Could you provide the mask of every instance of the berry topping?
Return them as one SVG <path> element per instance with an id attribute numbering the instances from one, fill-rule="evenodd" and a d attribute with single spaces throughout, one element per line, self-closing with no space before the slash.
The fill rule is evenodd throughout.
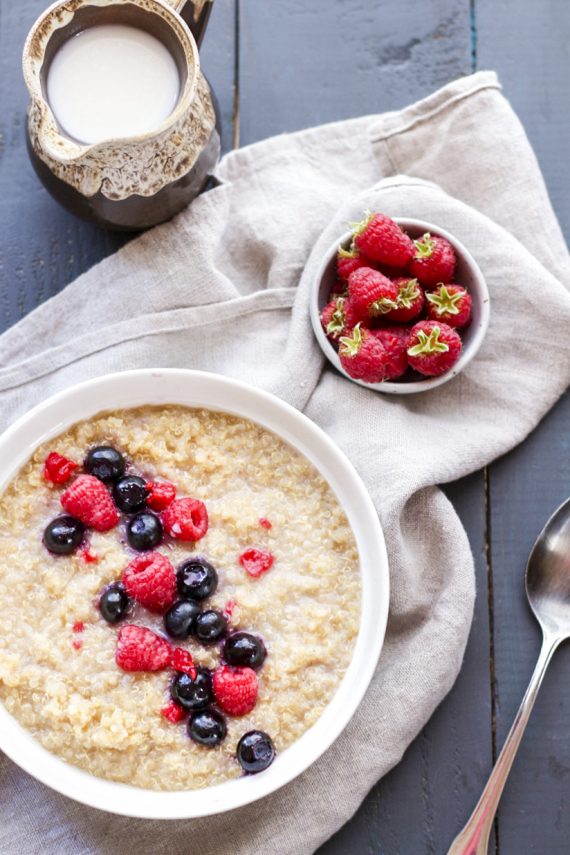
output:
<path id="1" fill-rule="evenodd" d="M 91 527 L 100 532 L 104 532 L 114 527 L 119 522 L 119 516 L 107 489 L 101 481 L 92 475 L 79 475 L 61 496 L 61 504 L 65 511 L 78 519 L 86 525 Z"/>
<path id="2" fill-rule="evenodd" d="M 237 603 L 233 600 L 228 600 L 224 606 L 223 613 L 227 620 L 230 621 L 232 617 L 237 606 Z"/>
<path id="3" fill-rule="evenodd" d="M 422 310 L 425 303 L 424 293 L 422 289 L 419 285 L 417 279 L 406 277 L 402 277 L 392 280 L 398 291 L 396 302 L 396 308 L 390 311 L 385 315 L 385 319 L 390 322 L 399 323 L 406 323 L 418 317 Z"/>
<path id="4" fill-rule="evenodd" d="M 271 530 L 272 528 L 272 524 L 269 519 L 263 517 L 259 519 L 259 525 L 265 529 L 267 530 Z"/>
<path id="5" fill-rule="evenodd" d="M 93 563 L 97 563 L 98 559 L 98 554 L 91 550 L 91 548 L 86 544 L 81 550 L 81 557 L 83 558 L 84 562 L 89 564 Z"/>
<path id="6" fill-rule="evenodd" d="M 216 591 L 218 584 L 218 575 L 216 569 L 208 562 L 204 558 L 199 557 L 186 560 L 177 570 L 177 586 L 180 596 L 186 599 L 202 600 L 210 596 Z"/>
<path id="7" fill-rule="evenodd" d="M 213 710 L 207 710 L 193 714 L 189 721 L 188 726 L 188 734 L 192 740 L 208 747 L 213 747 L 222 742 L 226 735 L 227 731 L 226 723 L 224 717 L 219 713 Z"/>
<path id="8" fill-rule="evenodd" d="M 242 716 L 252 711 L 257 701 L 258 689 L 258 680 L 255 671 L 250 668 L 234 668 L 223 665 L 215 669 L 213 676 L 213 688 L 216 701 L 219 707 L 226 713 L 233 716 Z"/>
<path id="9" fill-rule="evenodd" d="M 358 324 L 354 329 L 350 337 L 344 337 L 340 338 L 339 358 L 342 366 L 350 377 L 370 383 L 382 382 L 386 377 L 387 365 L 387 355 L 382 342 L 369 331 Z"/>
<path id="10" fill-rule="evenodd" d="M 82 633 L 85 629 L 85 623 L 82 621 L 75 621 L 72 627 L 72 631 L 75 633 Z"/>
<path id="11" fill-rule="evenodd" d="M 223 649 L 223 658 L 225 662 L 233 666 L 240 667 L 248 667 L 257 670 L 262 666 L 265 660 L 267 653 L 265 646 L 262 640 L 253 634 L 243 631 L 239 631 L 232 634 L 226 639 Z"/>
<path id="12" fill-rule="evenodd" d="M 66 483 L 74 472 L 79 468 L 78 464 L 72 461 L 56 452 L 51 452 L 46 459 L 44 464 L 43 475 L 45 480 L 55 485 L 60 485 Z"/>
<path id="13" fill-rule="evenodd" d="M 267 571 L 273 566 L 275 559 L 273 555 L 269 552 L 251 547 L 243 551 L 239 557 L 239 562 L 249 575 L 255 578 L 260 576 Z"/>
<path id="14" fill-rule="evenodd" d="M 368 213 L 363 221 L 354 224 L 354 233 L 353 245 L 357 250 L 376 262 L 399 268 L 407 266 L 414 254 L 414 246 L 412 241 L 391 218 L 380 213 Z"/>
<path id="15" fill-rule="evenodd" d="M 149 610 L 158 613 L 163 613 L 174 601 L 176 597 L 176 578 L 174 569 L 169 559 L 164 555 L 158 552 L 148 552 L 138 556 L 131 561 L 123 572 L 122 579 L 127 594 Z"/>
<path id="16" fill-rule="evenodd" d="M 113 482 L 121 478 L 125 470 L 125 460 L 121 453 L 111 446 L 100 446 L 90 449 L 86 457 L 84 465 L 87 472 L 105 483 Z"/>
<path id="17" fill-rule="evenodd" d="M 419 280 L 424 286 L 434 286 L 439 283 L 447 283 L 452 281 L 456 262 L 454 250 L 450 243 L 444 238 L 432 235 L 428 232 L 421 238 L 414 241 L 415 254 L 408 268 L 411 274 Z"/>
<path id="18" fill-rule="evenodd" d="M 163 534 L 163 527 L 159 518 L 155 515 L 149 512 L 142 512 L 129 520 L 126 527 L 127 537 L 130 546 L 137 551 L 145 551 L 153 549 L 161 542 Z"/>
<path id="19" fill-rule="evenodd" d="M 118 634 L 115 657 L 117 665 L 122 669 L 129 672 L 140 671 L 158 671 L 169 667 L 172 659 L 172 650 L 170 644 L 164 639 L 145 627 L 130 624 L 121 628 Z"/>
<path id="20" fill-rule="evenodd" d="M 147 504 L 150 509 L 157 511 L 162 511 L 174 501 L 176 494 L 176 487 L 168 481 L 153 481 L 146 484 L 148 494 L 147 499 Z"/>
<path id="21" fill-rule="evenodd" d="M 455 328 L 460 328 L 466 326 L 471 318 L 472 303 L 470 295 L 463 287 L 453 284 L 440 284 L 434 291 L 426 295 L 428 303 L 428 316 L 431 320 L 443 322 Z"/>
<path id="22" fill-rule="evenodd" d="M 125 476 L 116 481 L 113 487 L 113 498 L 117 507 L 123 512 L 128 514 L 135 513 L 142 510 L 145 506 L 147 501 L 147 486 L 145 481 L 141 478 L 137 476 Z"/>
<path id="23" fill-rule="evenodd" d="M 193 681 L 195 680 L 197 675 L 197 671 L 192 657 L 188 650 L 178 647 L 174 649 L 172 659 L 172 667 L 177 671 L 189 675 Z"/>
<path id="24" fill-rule="evenodd" d="M 107 587 L 101 595 L 99 602 L 99 609 L 102 616 L 107 623 L 112 624 L 116 624 L 126 617 L 130 602 L 127 594 L 122 583 L 116 582 Z"/>
<path id="25" fill-rule="evenodd" d="M 426 376 L 438 376 L 449 370 L 459 358 L 462 347 L 462 342 L 457 332 L 447 324 L 431 321 L 421 321 L 412 328 L 409 339 L 407 353 L 410 366 Z"/>
<path id="26" fill-rule="evenodd" d="M 161 714 L 170 722 L 175 724 L 179 723 L 185 719 L 187 714 L 186 710 L 178 704 L 171 700 L 168 705 L 161 709 Z"/>
<path id="27" fill-rule="evenodd" d="M 410 330 L 407 328 L 387 327 L 376 329 L 371 331 L 374 336 L 382 343 L 386 352 L 385 375 L 385 380 L 394 380 L 404 375 L 408 368 L 407 345 Z"/>
<path id="28" fill-rule="evenodd" d="M 177 639 L 186 639 L 195 631 L 196 619 L 200 611 L 200 606 L 195 600 L 181 600 L 174 603 L 166 613 L 164 617 L 164 626 L 167 633 L 170 637 Z"/>
<path id="29" fill-rule="evenodd" d="M 72 516 L 65 515 L 52 520 L 45 529 L 43 537 L 44 544 L 51 553 L 59 555 L 68 555 L 77 550 L 81 543 L 84 535 L 84 526 L 79 520 Z"/>
<path id="30" fill-rule="evenodd" d="M 207 610 L 199 614 L 196 620 L 196 625 L 195 634 L 197 639 L 204 644 L 214 643 L 220 640 L 226 635 L 227 629 L 227 621 L 224 615 L 220 612 L 216 610 Z"/>
<path id="31" fill-rule="evenodd" d="M 78 638 L 73 638 L 72 643 L 72 645 L 75 650 L 79 650 L 82 648 L 83 644 L 82 640 Z"/>
<path id="32" fill-rule="evenodd" d="M 275 749 L 272 741 L 269 735 L 261 731 L 249 731 L 241 737 L 238 743 L 237 750 L 237 757 L 238 761 L 245 772 L 252 774 L 260 772 L 269 767 L 273 761 L 275 756 Z"/>
<path id="33" fill-rule="evenodd" d="M 170 690 L 172 699 L 186 710 L 196 711 L 204 709 L 209 706 L 213 699 L 212 674 L 206 667 L 197 667 L 195 677 L 183 672 L 176 675 L 172 682 Z"/>
<path id="34" fill-rule="evenodd" d="M 206 506 L 200 500 L 192 498 L 183 498 L 174 501 L 164 510 L 163 521 L 165 530 L 173 538 L 187 542 L 196 542 L 206 535 L 208 528 L 208 516 Z"/>

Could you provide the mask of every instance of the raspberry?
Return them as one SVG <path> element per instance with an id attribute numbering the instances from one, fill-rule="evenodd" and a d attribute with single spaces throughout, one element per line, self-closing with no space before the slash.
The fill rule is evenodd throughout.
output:
<path id="1" fill-rule="evenodd" d="M 341 364 L 350 377 L 370 383 L 382 382 L 386 377 L 386 366 L 388 358 L 382 342 L 369 331 L 359 324 L 353 329 L 351 337 L 343 337 L 340 341 L 339 356 Z"/>
<path id="2" fill-rule="evenodd" d="M 82 522 L 98 531 L 104 532 L 114 527 L 119 522 L 119 516 L 112 499 L 104 484 L 96 477 L 89 475 L 79 475 L 61 496 L 61 504 L 65 511 Z"/>
<path id="3" fill-rule="evenodd" d="M 393 282 L 374 269 L 363 267 L 351 274 L 349 278 L 349 290 L 350 300 L 354 307 L 356 315 L 361 318 L 372 318 L 387 314 L 398 308 L 397 300 L 398 294 L 398 288 Z"/>
<path id="4" fill-rule="evenodd" d="M 347 283 L 350 274 L 361 267 L 372 267 L 371 260 L 361 253 L 352 245 L 350 249 L 339 248 L 337 256 L 337 271 L 341 280 Z"/>
<path id="5" fill-rule="evenodd" d="M 171 700 L 168 705 L 161 709 L 161 713 L 170 723 L 179 723 L 185 719 L 188 713 L 178 704 Z"/>
<path id="6" fill-rule="evenodd" d="M 472 303 L 470 295 L 463 287 L 453 284 L 440 284 L 435 291 L 427 294 L 428 307 L 428 317 L 435 321 L 441 321 L 454 328 L 460 328 L 466 326 L 471 319 Z"/>
<path id="7" fill-rule="evenodd" d="M 233 716 L 242 716 L 252 711 L 257 701 L 258 689 L 258 682 L 256 672 L 249 667 L 235 668 L 224 665 L 215 669 L 213 676 L 213 689 L 216 701 L 221 709 L 226 713 Z"/>
<path id="8" fill-rule="evenodd" d="M 189 542 L 195 542 L 204 537 L 208 529 L 208 516 L 206 506 L 200 500 L 192 498 L 183 498 L 174 501 L 167 507 L 163 515 L 163 523 L 165 531 L 173 538 Z"/>
<path id="9" fill-rule="evenodd" d="M 386 352 L 385 375 L 385 380 L 394 380 L 404 375 L 408 368 L 407 345 L 409 334 L 408 328 L 403 335 L 399 328 L 381 328 L 370 331 L 382 344 Z"/>
<path id="10" fill-rule="evenodd" d="M 44 464 L 43 475 L 45 480 L 55 485 L 60 485 L 66 483 L 74 472 L 79 468 L 78 464 L 72 461 L 56 452 L 51 452 L 46 459 Z"/>
<path id="11" fill-rule="evenodd" d="M 415 254 L 409 265 L 409 271 L 423 286 L 434 286 L 439 283 L 448 283 L 452 281 L 456 261 L 453 246 L 443 237 L 433 236 L 428 232 L 421 238 L 414 241 Z"/>
<path id="12" fill-rule="evenodd" d="M 145 627 L 129 624 L 121 628 L 118 634 L 115 658 L 117 665 L 123 670 L 128 672 L 145 671 L 158 671 L 169 667 L 172 660 L 172 652 L 170 644 L 164 639 Z"/>
<path id="13" fill-rule="evenodd" d="M 392 281 L 398 291 L 396 300 L 397 308 L 386 313 L 385 317 L 386 321 L 398 323 L 406 323 L 418 317 L 424 307 L 425 301 L 424 293 L 422 289 L 419 285 L 417 279 L 406 277 L 400 277 Z"/>
<path id="14" fill-rule="evenodd" d="M 156 511 L 162 511 L 172 503 L 176 495 L 176 487 L 168 481 L 152 481 L 147 484 L 148 497 L 146 502 L 147 506 Z"/>
<path id="15" fill-rule="evenodd" d="M 259 525 L 265 529 L 267 530 L 271 530 L 272 528 L 272 524 L 269 519 L 263 517 L 259 519 Z"/>
<path id="16" fill-rule="evenodd" d="M 414 246 L 412 241 L 392 219 L 380 213 L 368 213 L 362 222 L 354 224 L 354 246 L 373 261 L 398 268 L 405 268 L 411 260 L 414 254 Z"/>
<path id="17" fill-rule="evenodd" d="M 85 629 L 85 623 L 82 621 L 75 621 L 72 627 L 72 631 L 75 633 L 80 633 L 84 631 Z"/>
<path id="18" fill-rule="evenodd" d="M 409 365 L 419 372 L 427 376 L 438 376 L 449 370 L 459 358 L 462 347 L 462 342 L 457 332 L 447 324 L 431 321 L 420 321 L 411 330 L 407 351 Z"/>
<path id="19" fill-rule="evenodd" d="M 275 559 L 271 553 L 254 548 L 248 548 L 241 553 L 239 558 L 239 562 L 249 575 L 255 578 L 260 576 L 267 571 L 273 566 Z"/>
<path id="20" fill-rule="evenodd" d="M 321 313 L 321 323 L 328 338 L 332 341 L 337 342 L 342 335 L 348 335 L 361 318 L 357 313 L 353 302 L 349 298 L 338 296 L 330 301 L 324 308 Z"/>
<path id="21" fill-rule="evenodd" d="M 197 671 L 191 654 L 183 648 L 178 647 L 174 649 L 172 659 L 172 666 L 174 670 L 187 674 L 194 680 L 196 679 Z"/>
<path id="22" fill-rule="evenodd" d="M 127 594 L 149 610 L 157 613 L 161 613 L 171 606 L 176 598 L 176 576 L 174 568 L 168 558 L 159 552 L 148 552 L 134 558 L 122 573 L 122 580 Z"/>

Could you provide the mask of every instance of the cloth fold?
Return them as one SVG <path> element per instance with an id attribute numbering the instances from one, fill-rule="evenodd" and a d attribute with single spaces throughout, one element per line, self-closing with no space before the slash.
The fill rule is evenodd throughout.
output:
<path id="1" fill-rule="evenodd" d="M 390 560 L 392 590 L 387 638 L 373 681 L 352 722 L 325 755 L 299 778 L 262 801 L 230 813 L 201 820 L 167 823 L 127 819 L 93 811 L 49 791 L 0 755 L 0 851 L 7 853 L 158 855 L 308 855 L 352 815 L 372 785 L 395 764 L 452 685 L 459 671 L 471 621 L 474 596 L 473 563 L 467 537 L 450 503 L 436 486 L 480 468 L 526 437 L 570 382 L 570 347 L 566 333 L 570 319 L 570 261 L 531 148 L 492 71 L 456 81 L 407 110 L 341 122 L 261 142 L 225 156 L 216 173 L 221 185 L 198 199 L 173 222 L 152 230 L 92 269 L 0 338 L 0 427 L 6 425 L 40 399 L 72 383 L 110 371 L 140 367 L 191 367 L 231 374 L 280 395 L 321 425 L 347 454 L 368 486 L 384 527 Z M 366 208 L 428 220 L 454 233 L 478 259 L 492 296 L 491 325 L 480 353 L 458 378 L 426 394 L 388 397 L 347 382 L 326 364 L 309 327 L 308 300 L 323 250 Z"/>

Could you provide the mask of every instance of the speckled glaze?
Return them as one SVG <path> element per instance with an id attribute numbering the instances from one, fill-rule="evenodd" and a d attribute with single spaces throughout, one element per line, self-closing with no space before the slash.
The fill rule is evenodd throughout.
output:
<path id="1" fill-rule="evenodd" d="M 70 211 L 107 227 L 121 229 L 141 229 L 168 219 L 188 204 L 202 189 L 220 154 L 219 121 L 214 98 L 201 71 L 197 43 L 202 37 L 211 3 L 168 3 L 164 0 L 63 0 L 50 7 L 38 20 L 30 32 L 24 48 L 23 66 L 25 79 L 31 98 L 28 114 L 28 146 L 34 167 L 48 190 Z M 180 74 L 181 86 L 179 101 L 173 112 L 155 131 L 126 139 L 112 139 L 88 145 L 73 139 L 61 130 L 45 97 L 46 74 L 53 56 L 67 39 L 88 27 L 106 23 L 121 23 L 145 29 L 161 39 L 174 56 Z M 194 28 L 196 39 L 186 21 Z"/>

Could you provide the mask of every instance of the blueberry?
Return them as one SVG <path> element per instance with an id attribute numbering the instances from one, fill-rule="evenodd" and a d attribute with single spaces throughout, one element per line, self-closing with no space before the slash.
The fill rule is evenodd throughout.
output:
<path id="1" fill-rule="evenodd" d="M 198 667 L 196 679 L 192 680 L 189 674 L 179 672 L 172 682 L 170 690 L 172 699 L 181 706 L 188 710 L 195 711 L 203 710 L 211 703 L 213 698 L 212 679 L 211 673 L 206 667 Z"/>
<path id="2" fill-rule="evenodd" d="M 197 616 L 196 621 L 195 635 L 198 640 L 204 644 L 217 642 L 225 636 L 227 629 L 227 621 L 225 617 L 221 612 L 214 610 L 208 610 L 202 612 Z"/>
<path id="3" fill-rule="evenodd" d="M 68 555 L 74 552 L 81 544 L 84 534 L 84 525 L 77 519 L 68 515 L 63 515 L 51 521 L 46 528 L 44 532 L 43 541 L 47 549 L 54 554 L 63 555 Z"/>
<path id="4" fill-rule="evenodd" d="M 147 492 L 147 486 L 145 481 L 141 478 L 137 476 L 126 476 L 119 479 L 113 486 L 113 498 L 116 505 L 121 511 L 128 514 L 135 513 L 142 510 L 146 506 Z"/>
<path id="5" fill-rule="evenodd" d="M 180 595 L 184 598 L 198 600 L 202 600 L 212 595 L 216 590 L 218 583 L 218 576 L 217 572 L 213 566 L 203 558 L 191 558 L 179 566 L 177 573 L 177 587 Z"/>
<path id="6" fill-rule="evenodd" d="M 161 520 L 155 515 L 149 512 L 143 512 L 130 519 L 127 525 L 127 538 L 130 546 L 137 551 L 144 551 L 152 549 L 161 542 L 163 531 Z"/>
<path id="7" fill-rule="evenodd" d="M 181 600 L 174 603 L 169 609 L 164 616 L 164 627 L 169 636 L 176 639 L 185 639 L 189 637 L 195 629 L 196 619 L 200 612 L 200 606 L 196 601 L 190 600 Z"/>
<path id="8" fill-rule="evenodd" d="M 89 450 L 84 463 L 85 468 L 87 472 L 105 483 L 115 481 L 123 476 L 125 469 L 125 460 L 121 453 L 111 446 L 98 446 Z"/>
<path id="9" fill-rule="evenodd" d="M 265 646 L 262 640 L 255 635 L 242 631 L 238 631 L 229 636 L 225 642 L 223 650 L 223 657 L 229 665 L 241 667 L 249 667 L 257 670 L 262 666 L 267 654 Z"/>
<path id="10" fill-rule="evenodd" d="M 192 740 L 208 747 L 213 747 L 217 745 L 225 738 L 227 731 L 226 723 L 224 717 L 216 711 L 212 710 L 207 710 L 194 713 L 188 723 L 188 734 Z"/>
<path id="11" fill-rule="evenodd" d="M 238 743 L 237 750 L 237 758 L 244 771 L 252 774 L 260 772 L 269 767 L 275 758 L 275 749 L 272 741 L 269 735 L 261 731 L 252 730 L 242 736 Z"/>
<path id="12" fill-rule="evenodd" d="M 99 607 L 102 617 L 110 624 L 116 624 L 126 617 L 127 612 L 130 602 L 127 594 L 122 583 L 113 583 L 104 590 L 99 601 Z"/>

